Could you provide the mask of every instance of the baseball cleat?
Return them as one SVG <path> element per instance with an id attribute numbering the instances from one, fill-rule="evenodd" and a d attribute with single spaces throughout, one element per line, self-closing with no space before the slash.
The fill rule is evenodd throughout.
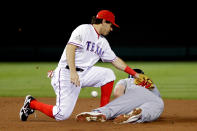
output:
<path id="1" fill-rule="evenodd" d="M 101 113 L 91 112 L 83 112 L 81 113 L 76 116 L 76 120 L 79 121 L 85 121 L 89 122 L 92 121 L 101 122 L 105 122 L 106 120 L 106 116 Z"/>
<path id="2" fill-rule="evenodd" d="M 25 100 L 24 103 L 24 104 L 21 109 L 19 115 L 21 121 L 26 121 L 29 115 L 34 113 L 34 109 L 31 109 L 30 107 L 30 103 L 33 99 L 34 100 L 36 99 L 34 98 L 30 95 L 27 95 Z"/>
<path id="3" fill-rule="evenodd" d="M 114 123 L 124 124 L 127 123 L 134 123 L 141 118 L 142 112 L 141 114 L 142 110 L 139 108 L 137 108 L 135 109 L 129 113 L 127 114 L 122 114 L 118 116 L 114 119 Z"/>

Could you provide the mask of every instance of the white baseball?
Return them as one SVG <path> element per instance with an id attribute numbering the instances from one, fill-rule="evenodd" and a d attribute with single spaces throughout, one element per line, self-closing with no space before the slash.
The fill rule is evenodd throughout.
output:
<path id="1" fill-rule="evenodd" d="M 98 93 L 97 91 L 92 91 L 91 93 L 92 97 L 97 97 Z"/>

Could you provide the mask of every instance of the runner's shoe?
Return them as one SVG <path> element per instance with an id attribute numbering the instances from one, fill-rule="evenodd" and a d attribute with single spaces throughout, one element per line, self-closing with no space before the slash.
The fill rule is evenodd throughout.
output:
<path id="1" fill-rule="evenodd" d="M 142 109 L 138 108 L 135 109 L 129 113 L 127 114 L 122 114 L 118 116 L 114 119 L 114 123 L 124 124 L 125 123 L 134 123 L 141 118 L 142 113 Z"/>
<path id="2" fill-rule="evenodd" d="M 85 121 L 89 122 L 92 121 L 101 122 L 105 122 L 106 120 L 106 116 L 104 114 L 95 112 L 83 112 L 81 113 L 76 116 L 76 120 L 79 121 Z"/>

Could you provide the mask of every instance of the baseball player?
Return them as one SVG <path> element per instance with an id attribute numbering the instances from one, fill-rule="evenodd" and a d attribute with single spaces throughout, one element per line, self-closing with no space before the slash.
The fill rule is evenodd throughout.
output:
<path id="1" fill-rule="evenodd" d="M 110 46 L 108 42 L 104 36 L 108 35 L 113 29 L 112 26 L 120 27 L 115 22 L 115 17 L 113 13 L 107 10 L 102 10 L 98 12 L 97 16 L 92 18 L 92 24 L 84 24 L 77 27 L 72 33 L 67 45 L 64 50 L 61 58 L 57 67 L 54 71 L 51 78 L 51 83 L 53 87 L 56 94 L 56 105 L 50 105 L 42 103 L 37 100 L 30 95 L 26 96 L 24 104 L 20 111 L 19 116 L 22 121 L 27 121 L 28 115 L 33 114 L 34 110 L 38 110 L 42 112 L 48 116 L 58 121 L 67 119 L 71 114 L 73 110 L 80 92 L 81 88 L 86 87 L 101 87 L 101 98 L 100 105 L 101 107 L 109 103 L 110 98 L 115 78 L 114 72 L 108 68 L 94 66 L 100 59 L 104 62 L 110 62 L 117 68 L 139 79 L 141 76 L 128 66 L 125 62 L 115 55 Z"/>
<path id="2" fill-rule="evenodd" d="M 131 77 L 124 79 L 120 80 L 116 85 L 114 90 L 114 94 L 116 98 L 108 104 L 102 107 L 95 109 L 91 112 L 84 112 L 77 115 L 76 118 L 79 121 L 94 121 L 105 122 L 105 121 L 110 119 L 114 119 L 113 121 L 116 123 L 137 123 L 148 122 L 156 120 L 161 114 L 163 111 L 164 107 L 164 103 L 156 86 L 154 84 L 154 88 L 148 89 L 144 87 L 146 86 L 140 86 L 135 84 L 135 78 L 134 78 L 129 75 Z M 137 72 L 140 73 L 145 73 L 141 70 L 139 69 L 133 69 Z"/>

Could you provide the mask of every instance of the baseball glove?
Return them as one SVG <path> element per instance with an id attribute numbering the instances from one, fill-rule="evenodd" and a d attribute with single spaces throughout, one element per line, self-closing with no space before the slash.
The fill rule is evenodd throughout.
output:
<path id="1" fill-rule="evenodd" d="M 139 78 L 135 78 L 134 83 L 137 85 L 143 86 L 148 89 L 150 89 L 150 90 L 154 88 L 154 85 L 151 79 L 149 79 L 146 75 L 142 74 L 139 74 Z"/>

